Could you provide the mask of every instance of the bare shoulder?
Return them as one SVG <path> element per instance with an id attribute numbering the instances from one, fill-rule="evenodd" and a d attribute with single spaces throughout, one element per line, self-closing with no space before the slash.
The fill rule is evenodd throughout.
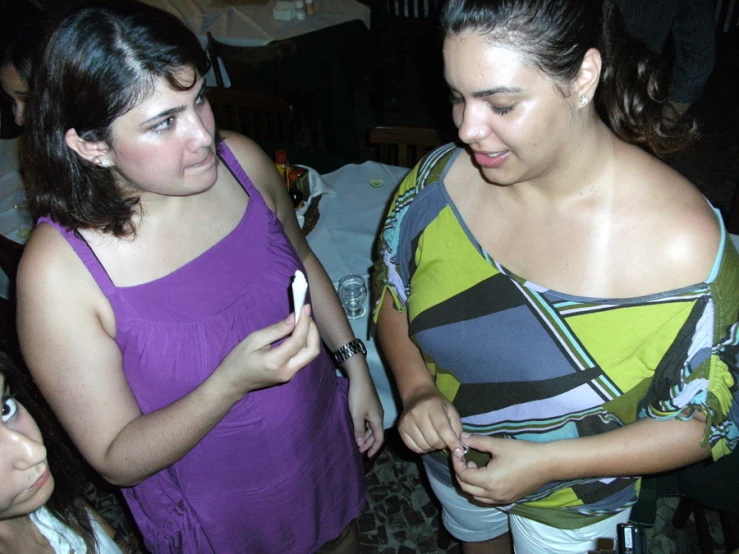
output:
<path id="1" fill-rule="evenodd" d="M 50 225 L 42 223 L 35 228 L 25 246 L 23 255 L 18 270 L 18 282 L 19 292 L 28 288 L 35 289 L 43 288 L 58 283 L 78 281 L 79 274 L 76 270 L 84 267 L 71 246 L 58 230 Z"/>
<path id="2" fill-rule="evenodd" d="M 41 320 L 50 322 L 55 318 L 64 319 L 72 314 L 84 314 L 103 323 L 107 320 L 110 306 L 91 275 L 66 239 L 53 226 L 43 223 L 35 228 L 24 249 L 17 276 L 17 296 L 19 307 L 19 330 L 22 334 L 26 326 L 36 327 Z"/>
<path id="3" fill-rule="evenodd" d="M 273 211 L 275 207 L 275 199 L 277 190 L 282 184 L 273 161 L 253 140 L 241 134 L 230 132 L 221 132 L 224 142 L 232 152 L 252 182 L 265 198 Z"/>
<path id="4" fill-rule="evenodd" d="M 682 175 L 661 161 L 642 152 L 635 156 L 625 176 L 629 183 L 624 182 L 626 191 L 634 197 L 629 203 L 632 208 L 631 223 L 643 223 L 645 231 L 651 238 L 647 252 L 666 269 L 681 273 L 693 283 L 703 281 L 710 272 L 719 247 L 721 232 L 719 220 L 707 200 L 694 185 Z"/>

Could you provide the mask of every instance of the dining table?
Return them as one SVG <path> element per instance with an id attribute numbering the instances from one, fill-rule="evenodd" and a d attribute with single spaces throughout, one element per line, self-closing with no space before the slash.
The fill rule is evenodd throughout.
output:
<path id="1" fill-rule="evenodd" d="M 349 164 L 333 172 L 321 176 L 321 199 L 318 205 L 319 217 L 313 228 L 307 235 L 307 240 L 313 251 L 323 265 L 335 286 L 341 277 L 348 274 L 362 275 L 368 282 L 373 261 L 373 250 L 391 198 L 398 185 L 408 172 L 408 168 L 394 166 L 369 161 L 361 164 Z M 397 394 L 388 368 L 377 346 L 375 338 L 369 332 L 372 307 L 371 296 L 366 303 L 363 316 L 350 320 L 355 336 L 363 340 L 367 349 L 367 363 L 384 410 L 384 428 L 390 428 L 395 424 L 399 413 Z"/>

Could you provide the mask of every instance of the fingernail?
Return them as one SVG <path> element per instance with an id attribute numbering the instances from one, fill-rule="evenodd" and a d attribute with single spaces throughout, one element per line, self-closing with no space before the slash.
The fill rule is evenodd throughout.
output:
<path id="1" fill-rule="evenodd" d="M 454 450 L 454 454 L 458 457 L 462 458 L 464 454 L 464 452 L 462 449 L 458 448 Z"/>
<path id="2" fill-rule="evenodd" d="M 360 437 L 359 437 L 356 439 L 358 444 L 360 445 L 364 443 L 364 438 Z"/>
<path id="3" fill-rule="evenodd" d="M 470 438 L 472 435 L 470 433 L 466 432 L 462 432 L 460 436 L 462 438 Z"/>
<path id="4" fill-rule="evenodd" d="M 286 318 L 285 322 L 288 324 L 291 324 L 293 320 L 293 314 L 292 313 Z"/>

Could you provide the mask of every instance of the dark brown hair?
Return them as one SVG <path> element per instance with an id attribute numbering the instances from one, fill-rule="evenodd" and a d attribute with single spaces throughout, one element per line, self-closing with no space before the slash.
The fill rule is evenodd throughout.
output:
<path id="1" fill-rule="evenodd" d="M 66 145 L 65 132 L 74 128 L 78 136 L 87 141 L 107 143 L 113 149 L 111 130 L 113 121 L 143 101 L 153 90 L 159 77 L 165 79 L 172 88 L 179 91 L 192 89 L 196 81 L 184 83 L 177 80 L 178 71 L 186 67 L 194 68 L 197 78 L 209 70 L 209 61 L 196 37 L 179 19 L 170 14 L 138 2 L 118 2 L 109 4 L 85 5 L 63 18 L 46 43 L 41 62 L 35 69 L 28 108 L 25 143 L 23 150 L 24 181 L 30 210 L 35 218 L 46 215 L 70 229 L 95 229 L 121 236 L 134 232 L 131 219 L 139 198 L 124 193 L 118 185 L 112 170 L 100 167 L 81 158 Z"/>
<path id="2" fill-rule="evenodd" d="M 539 69 L 565 87 L 575 79 L 588 49 L 595 48 L 600 52 L 603 62 L 599 84 L 594 101 L 601 116 L 615 134 L 627 142 L 641 146 L 655 154 L 662 155 L 682 149 L 697 138 L 697 126 L 690 119 L 673 125 L 663 117 L 663 107 L 667 100 L 668 87 L 666 69 L 649 53 L 645 46 L 627 36 L 621 15 L 613 0 L 449 0 L 442 11 L 441 25 L 444 36 L 472 31 L 520 51 Z"/>
<path id="3" fill-rule="evenodd" d="M 37 402 L 36 395 L 30 394 L 26 382 L 28 377 L 17 368 L 5 353 L 0 352 L 0 373 L 5 377 L 6 386 L 16 400 L 21 403 L 35 421 L 41 433 L 47 452 L 47 461 L 55 482 L 54 491 L 45 506 L 51 514 L 84 540 L 89 552 L 97 552 L 97 542 L 92 529 L 91 518 L 82 495 L 82 483 L 83 467 L 79 459 L 68 446 L 68 439 L 48 409 L 41 408 L 43 401 Z"/>

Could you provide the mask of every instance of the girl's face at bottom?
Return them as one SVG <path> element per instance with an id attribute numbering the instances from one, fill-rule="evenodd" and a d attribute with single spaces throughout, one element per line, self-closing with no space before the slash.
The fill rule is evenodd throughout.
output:
<path id="1" fill-rule="evenodd" d="M 4 376 L 0 373 L 0 390 L 2 390 L 2 422 L 0 426 L 0 520 L 8 519 L 28 514 L 43 506 L 49 499 L 54 489 L 54 481 L 47 462 L 47 454 L 39 428 L 25 408 L 10 395 L 7 389 Z"/>

